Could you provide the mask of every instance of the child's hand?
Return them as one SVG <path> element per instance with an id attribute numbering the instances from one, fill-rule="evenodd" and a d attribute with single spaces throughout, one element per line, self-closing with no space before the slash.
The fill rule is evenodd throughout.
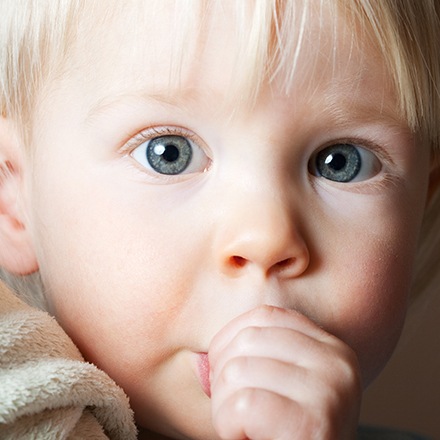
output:
<path id="1" fill-rule="evenodd" d="M 231 322 L 214 338 L 210 349 L 212 414 L 214 427 L 221 439 L 275 439 L 279 440 L 338 439 L 354 439 L 357 426 L 361 392 L 359 368 L 356 356 L 350 348 L 335 337 L 325 332 L 305 317 L 296 312 L 265 306 L 244 314 Z"/>

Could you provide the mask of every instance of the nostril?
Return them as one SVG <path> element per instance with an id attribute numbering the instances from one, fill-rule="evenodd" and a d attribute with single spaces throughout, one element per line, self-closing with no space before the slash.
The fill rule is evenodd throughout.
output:
<path id="1" fill-rule="evenodd" d="M 230 259 L 231 266 L 238 268 L 240 268 L 244 267 L 246 263 L 246 259 L 242 257 L 238 256 L 231 256 Z"/>
<path id="2" fill-rule="evenodd" d="M 268 274 L 271 274 L 281 276 L 281 275 L 286 277 L 295 276 L 294 274 L 298 271 L 299 267 L 298 265 L 299 261 L 295 258 L 289 258 L 282 260 L 275 264 L 269 269 Z"/>
<path id="3" fill-rule="evenodd" d="M 243 257 L 238 253 L 231 253 L 223 260 L 222 269 L 227 274 L 236 277 L 245 273 L 256 272 L 261 272 L 265 278 L 273 277 L 288 278 L 292 278 L 297 277 L 303 273 L 307 268 L 309 263 L 308 253 L 303 256 L 295 256 L 277 260 L 269 255 L 265 255 L 266 258 L 254 259 Z"/>
<path id="4" fill-rule="evenodd" d="M 294 263 L 295 259 L 293 258 L 290 258 L 283 260 L 277 263 L 276 263 L 274 267 L 281 270 L 292 265 Z"/>

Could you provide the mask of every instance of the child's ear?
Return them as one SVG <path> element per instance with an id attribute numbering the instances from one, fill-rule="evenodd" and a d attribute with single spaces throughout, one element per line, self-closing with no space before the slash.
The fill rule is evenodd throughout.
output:
<path id="1" fill-rule="evenodd" d="M 38 266 L 29 232 L 25 225 L 25 217 L 21 200 L 23 187 L 22 170 L 23 165 L 19 147 L 18 138 L 15 134 L 15 130 L 10 120 L 0 116 L 0 266 L 12 274 L 21 275 L 29 274 L 38 270 Z"/>

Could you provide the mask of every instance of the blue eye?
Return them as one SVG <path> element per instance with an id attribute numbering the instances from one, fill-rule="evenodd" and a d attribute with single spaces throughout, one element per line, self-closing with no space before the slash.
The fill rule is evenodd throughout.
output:
<path id="1" fill-rule="evenodd" d="M 341 143 L 329 146 L 320 151 L 314 156 L 310 165 L 312 174 L 327 179 L 331 181 L 343 183 L 361 181 L 374 177 L 381 170 L 381 164 L 375 155 L 364 148 L 347 143 Z"/>
<path id="2" fill-rule="evenodd" d="M 131 152 L 132 157 L 142 165 L 160 174 L 167 175 L 173 175 L 186 174 L 194 172 L 201 172 L 205 170 L 209 162 L 208 158 L 202 150 L 186 137 L 181 135 L 163 135 L 149 139 L 141 144 Z"/>
<path id="3" fill-rule="evenodd" d="M 172 175 L 179 174 L 185 171 L 191 161 L 192 155 L 192 146 L 186 138 L 179 136 L 162 136 L 150 140 L 146 148 L 146 157 L 149 163 L 154 170 L 161 174 Z"/>

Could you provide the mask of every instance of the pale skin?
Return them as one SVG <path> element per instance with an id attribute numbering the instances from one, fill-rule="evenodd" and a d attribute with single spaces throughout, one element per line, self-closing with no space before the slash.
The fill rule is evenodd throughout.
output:
<path id="1" fill-rule="evenodd" d="M 159 30 L 169 27 L 169 8 L 165 5 L 140 41 L 121 16 L 95 35 L 81 34 L 62 75 L 48 85 L 39 97 L 32 136 L 34 158 L 16 154 L 21 144 L 10 120 L 2 119 L 2 159 L 13 163 L 14 171 L 2 188 L 3 223 L 2 240 L 6 243 L 0 263 L 14 273 L 27 273 L 39 269 L 48 291 L 49 308 L 86 357 L 108 373 L 129 395 L 143 437 L 191 439 L 354 439 L 362 389 L 378 374 L 394 348 L 405 316 L 415 246 L 429 187 L 430 155 L 400 118 L 388 74 L 372 48 L 368 54 L 344 43 L 342 28 L 335 60 L 307 40 L 290 92 L 285 93 L 277 83 L 265 84 L 254 105 L 239 105 L 226 99 L 234 72 L 234 41 L 227 9 L 218 18 L 203 49 L 195 45 L 197 64 L 184 65 L 179 89 L 167 90 L 171 38 Z M 188 168 L 172 176 L 159 173 L 145 158 L 149 140 L 162 136 L 175 136 L 191 140 L 192 160 Z M 342 143 L 364 153 L 362 167 L 350 182 L 336 182 L 324 177 L 315 169 L 317 151 Z M 199 367 L 207 357 L 210 363 L 209 382 Z M 13 188 L 19 189 L 19 205 L 10 202 Z"/>

